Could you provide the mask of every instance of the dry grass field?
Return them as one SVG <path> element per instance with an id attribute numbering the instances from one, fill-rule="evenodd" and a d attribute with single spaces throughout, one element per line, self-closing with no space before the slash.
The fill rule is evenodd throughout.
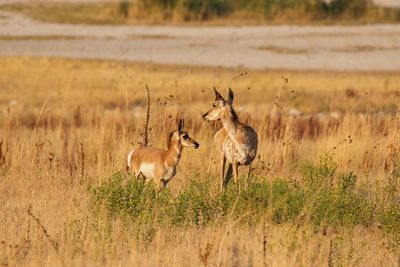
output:
<path id="1" fill-rule="evenodd" d="M 41 58 L 3 57 L 0 61 L 0 136 L 2 143 L 0 158 L 0 266 L 305 266 L 400 266 L 400 234 L 399 185 L 400 173 L 400 118 L 398 114 L 400 95 L 400 73 L 341 73 L 277 71 L 256 71 L 248 73 L 238 69 L 165 66 L 107 61 L 91 61 Z M 232 87 L 235 93 L 234 105 L 242 121 L 254 126 L 259 135 L 259 148 L 250 182 L 241 177 L 244 189 L 240 192 L 232 184 L 225 193 L 217 192 L 218 159 L 213 144 L 213 132 L 221 126 L 202 121 L 201 115 L 210 108 L 214 97 L 212 90 L 214 85 L 226 94 L 228 87 Z M 156 193 L 151 185 L 147 187 L 124 173 L 126 155 L 143 131 L 146 106 L 146 83 L 151 89 L 150 144 L 163 148 L 168 133 L 176 124 L 177 118 L 185 117 L 187 132 L 201 144 L 198 150 L 184 150 L 177 174 L 166 189 Z"/>

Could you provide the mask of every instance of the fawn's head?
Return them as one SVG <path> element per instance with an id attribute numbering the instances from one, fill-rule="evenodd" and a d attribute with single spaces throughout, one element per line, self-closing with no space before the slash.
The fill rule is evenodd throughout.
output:
<path id="1" fill-rule="evenodd" d="M 215 102 L 214 100 L 212 109 L 207 112 L 203 115 L 203 119 L 209 121 L 213 121 L 220 120 L 223 114 L 228 111 L 235 115 L 236 116 L 232 107 L 233 100 L 234 98 L 234 94 L 231 88 L 229 88 L 228 97 L 226 101 L 216 89 L 214 86 L 215 98 Z"/>
<path id="2" fill-rule="evenodd" d="M 173 143 L 182 145 L 184 147 L 193 147 L 197 149 L 199 147 L 199 143 L 197 142 L 189 136 L 187 132 L 183 130 L 184 128 L 184 119 L 180 119 L 177 126 L 177 129 L 171 133 L 170 144 L 174 144 Z"/>

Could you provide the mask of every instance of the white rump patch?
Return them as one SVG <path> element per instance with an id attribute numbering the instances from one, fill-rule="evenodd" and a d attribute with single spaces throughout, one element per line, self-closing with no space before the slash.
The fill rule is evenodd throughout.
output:
<path id="1" fill-rule="evenodd" d="M 155 164 L 153 163 L 141 163 L 139 171 L 140 172 L 147 178 L 154 178 L 155 175 L 154 174 Z"/>
<path id="2" fill-rule="evenodd" d="M 131 168 L 131 162 L 133 154 L 135 150 L 134 148 L 128 155 L 127 158 L 127 163 L 129 168 Z"/>

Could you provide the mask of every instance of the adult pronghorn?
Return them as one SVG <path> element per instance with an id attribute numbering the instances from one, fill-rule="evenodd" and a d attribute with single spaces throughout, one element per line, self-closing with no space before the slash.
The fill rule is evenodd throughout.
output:
<path id="1" fill-rule="evenodd" d="M 229 181 L 233 167 L 233 173 L 235 184 L 238 180 L 238 166 L 248 166 L 248 177 L 250 174 L 250 165 L 254 159 L 257 153 L 258 141 L 257 133 L 252 127 L 243 124 L 239 122 L 238 117 L 232 105 L 234 97 L 233 91 L 229 88 L 228 98 L 226 101 L 214 87 L 215 95 L 215 99 L 212 109 L 203 115 L 203 119 L 210 121 L 221 120 L 223 127 L 215 134 L 214 139 L 217 149 L 222 157 L 220 178 L 221 176 L 221 189 L 222 191 Z M 226 158 L 229 162 L 229 167 L 225 177 L 225 168 Z"/>
<path id="2" fill-rule="evenodd" d="M 199 143 L 192 139 L 184 130 L 184 120 L 180 119 L 178 123 L 177 129 L 170 134 L 169 141 L 168 150 L 156 148 L 151 148 L 147 146 L 147 133 L 149 117 L 149 101 L 148 103 L 147 116 L 144 137 L 144 142 L 137 148 L 132 150 L 128 155 L 127 159 L 128 169 L 134 172 L 137 176 L 141 175 L 145 177 L 146 183 L 152 179 L 155 181 L 157 188 L 160 188 L 162 182 L 165 188 L 173 176 L 175 176 L 176 172 L 176 168 L 179 162 L 182 153 L 183 147 L 193 147 L 197 149 L 199 147 Z M 148 90 L 148 100 L 150 99 Z"/>

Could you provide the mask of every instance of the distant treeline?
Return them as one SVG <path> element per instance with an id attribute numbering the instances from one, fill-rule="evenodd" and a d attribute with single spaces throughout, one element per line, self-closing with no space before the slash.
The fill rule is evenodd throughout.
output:
<path id="1" fill-rule="evenodd" d="M 236 18 L 253 20 L 300 21 L 336 20 L 340 19 L 345 20 L 356 20 L 363 19 L 366 21 L 400 21 L 400 9 L 380 7 L 373 4 L 371 0 L 262 0 L 137 0 L 135 1 L 123 1 L 119 3 L 119 7 L 120 15 L 128 17 L 128 16 L 141 14 L 144 16 L 149 15 L 154 18 L 158 17 L 164 20 L 171 20 L 176 19 L 186 21 L 203 21 L 212 19 L 227 18 L 231 17 Z"/>

